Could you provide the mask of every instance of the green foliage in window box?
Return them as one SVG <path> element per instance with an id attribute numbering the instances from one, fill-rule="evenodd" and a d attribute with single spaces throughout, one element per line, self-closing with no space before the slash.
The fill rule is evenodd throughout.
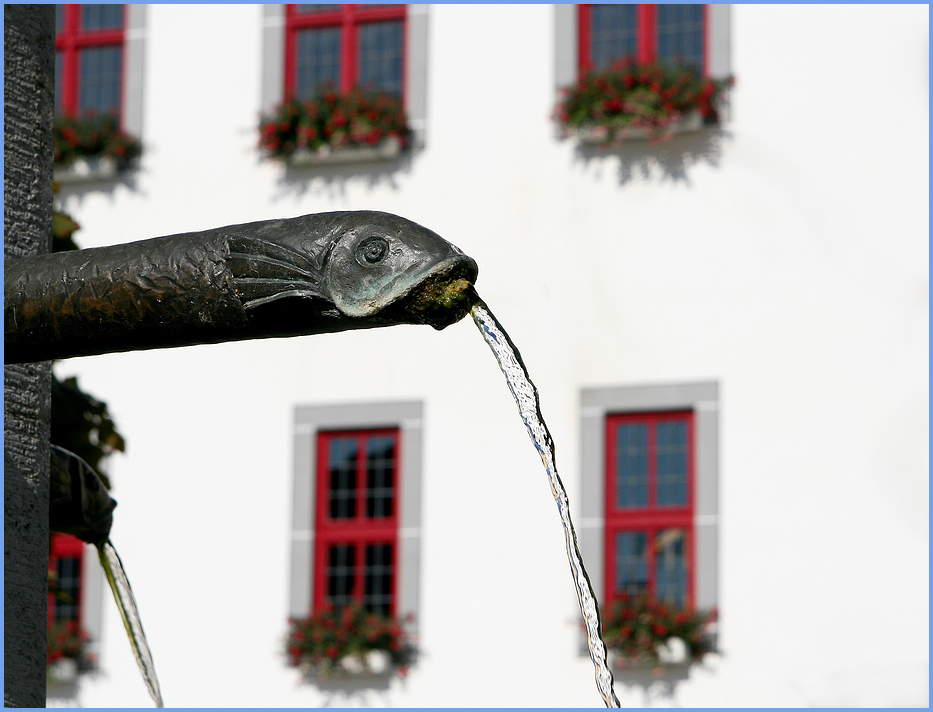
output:
<path id="1" fill-rule="evenodd" d="M 48 630 L 47 663 L 47 668 L 63 659 L 72 659 L 77 662 L 79 671 L 85 671 L 92 668 L 95 662 L 92 654 L 88 653 L 87 648 L 89 637 L 85 631 L 79 628 L 76 621 L 60 621 L 50 626 Z"/>
<path id="2" fill-rule="evenodd" d="M 301 668 L 305 673 L 325 678 L 341 671 L 352 673 L 382 672 L 373 668 L 374 653 L 384 653 L 388 662 L 404 677 L 417 652 L 398 618 L 370 613 L 355 603 L 338 609 L 328 604 L 308 618 L 289 618 L 290 628 L 286 645 L 286 651 L 290 666 Z M 405 621 L 411 622 L 411 615 Z"/>
<path id="3" fill-rule="evenodd" d="M 657 64 L 638 64 L 624 59 L 607 71 L 589 71 L 574 84 L 562 90 L 562 98 L 555 107 L 553 118 L 562 128 L 564 136 L 573 134 L 584 135 L 601 144 L 615 144 L 627 138 L 647 136 L 657 140 L 669 137 L 686 118 L 698 114 L 704 123 L 713 124 L 718 121 L 720 108 L 726 92 L 733 84 L 732 77 L 723 80 L 703 79 L 693 68 L 664 66 Z"/>
<path id="4" fill-rule="evenodd" d="M 685 645 L 687 661 L 699 662 L 705 654 L 712 652 L 713 644 L 707 632 L 707 626 L 717 618 L 715 612 L 695 611 L 687 609 L 675 609 L 647 595 L 629 596 L 623 594 L 619 599 L 615 600 L 603 617 L 603 640 L 608 649 L 616 652 L 616 667 L 640 666 L 662 667 L 664 662 L 658 649 L 670 644 L 672 640 L 679 639 Z"/>
<path id="5" fill-rule="evenodd" d="M 139 140 L 120 129 L 116 118 L 111 113 L 97 116 L 91 115 L 80 118 L 57 114 L 54 121 L 54 163 L 56 167 L 66 167 L 79 158 L 112 158 L 120 169 L 125 168 L 142 153 L 142 146 Z"/>
<path id="6" fill-rule="evenodd" d="M 333 151 L 355 147 L 373 147 L 390 138 L 397 140 L 403 149 L 407 144 L 410 133 L 405 112 L 399 99 L 393 95 L 384 93 L 369 93 L 355 89 L 346 94 L 328 91 L 310 100 L 289 99 L 278 106 L 271 116 L 262 116 L 259 128 L 259 147 L 268 157 L 287 161 L 297 151 L 317 152 L 328 149 Z"/>

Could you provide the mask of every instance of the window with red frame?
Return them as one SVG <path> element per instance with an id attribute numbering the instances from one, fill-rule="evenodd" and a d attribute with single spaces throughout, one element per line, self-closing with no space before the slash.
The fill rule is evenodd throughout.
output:
<path id="1" fill-rule="evenodd" d="M 578 5 L 579 65 L 581 72 L 592 69 L 604 70 L 620 60 L 629 59 L 642 63 L 657 63 L 694 67 L 703 74 L 707 75 L 708 12 L 706 4 L 636 4 L 620 5 Z"/>
<path id="2" fill-rule="evenodd" d="M 345 94 L 354 88 L 390 93 L 402 99 L 404 91 L 406 4 L 340 5 L 309 5 L 286 5 L 285 96 L 301 99 L 311 98 L 328 88 Z"/>
<path id="3" fill-rule="evenodd" d="M 56 5 L 55 112 L 72 116 L 99 115 L 109 113 L 121 119 L 121 111 L 124 29 L 124 5 L 86 4 Z"/>
<path id="4" fill-rule="evenodd" d="M 314 606 L 316 610 L 326 603 L 339 607 L 355 601 L 367 610 L 384 615 L 395 615 L 399 492 L 399 431 L 395 429 L 325 432 L 318 433 L 317 450 L 318 454 L 314 570 Z"/>
<path id="5" fill-rule="evenodd" d="M 606 599 L 607 603 L 623 594 L 636 595 L 646 593 L 677 608 L 694 607 L 693 585 L 694 445 L 694 419 L 692 411 L 609 415 L 606 421 L 606 490 L 605 505 Z"/>
<path id="6" fill-rule="evenodd" d="M 82 541 L 71 535 L 53 532 L 50 550 L 49 570 L 55 573 L 56 588 L 64 595 L 57 595 L 50 590 L 48 602 L 48 625 L 71 621 L 80 625 L 81 579 L 82 562 L 84 553 L 84 545 Z"/>

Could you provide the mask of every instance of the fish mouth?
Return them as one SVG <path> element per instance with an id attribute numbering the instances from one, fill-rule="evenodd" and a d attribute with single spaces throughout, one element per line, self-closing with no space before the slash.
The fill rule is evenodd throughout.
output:
<path id="1" fill-rule="evenodd" d="M 478 275 L 478 266 L 472 258 L 462 254 L 458 254 L 443 260 L 432 267 L 428 273 L 405 293 L 382 311 L 380 316 L 399 319 L 407 323 L 428 324 L 439 331 L 460 320 L 468 313 L 478 298 L 472 286 Z"/>

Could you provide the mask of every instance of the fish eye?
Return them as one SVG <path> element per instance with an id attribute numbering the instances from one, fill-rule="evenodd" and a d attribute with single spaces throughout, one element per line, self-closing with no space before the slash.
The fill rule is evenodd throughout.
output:
<path id="1" fill-rule="evenodd" d="M 385 238 L 377 236 L 371 236 L 360 243 L 357 249 L 357 258 L 371 264 L 377 263 L 383 260 L 389 252 L 389 243 Z"/>

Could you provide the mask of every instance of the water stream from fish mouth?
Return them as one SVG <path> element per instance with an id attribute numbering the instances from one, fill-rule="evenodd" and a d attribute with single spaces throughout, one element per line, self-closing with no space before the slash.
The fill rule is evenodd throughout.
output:
<path id="1" fill-rule="evenodd" d="M 606 648 L 601 638 L 598 603 L 585 569 L 570 515 L 568 497 L 556 469 L 553 441 L 541 413 L 539 395 L 529 375 L 519 352 L 505 331 L 486 305 L 478 296 L 470 314 L 496 358 L 517 404 L 521 417 L 542 460 L 559 513 L 564 530 L 568 559 L 587 633 L 590 655 L 594 665 L 597 687 L 607 707 L 621 707 L 614 692 L 612 675 L 608 665 Z"/>
<path id="2" fill-rule="evenodd" d="M 163 707 L 160 689 L 153 661 L 134 597 L 120 558 L 109 539 L 97 545 L 99 557 L 119 610 L 135 657 L 150 695 L 159 708 Z"/>

